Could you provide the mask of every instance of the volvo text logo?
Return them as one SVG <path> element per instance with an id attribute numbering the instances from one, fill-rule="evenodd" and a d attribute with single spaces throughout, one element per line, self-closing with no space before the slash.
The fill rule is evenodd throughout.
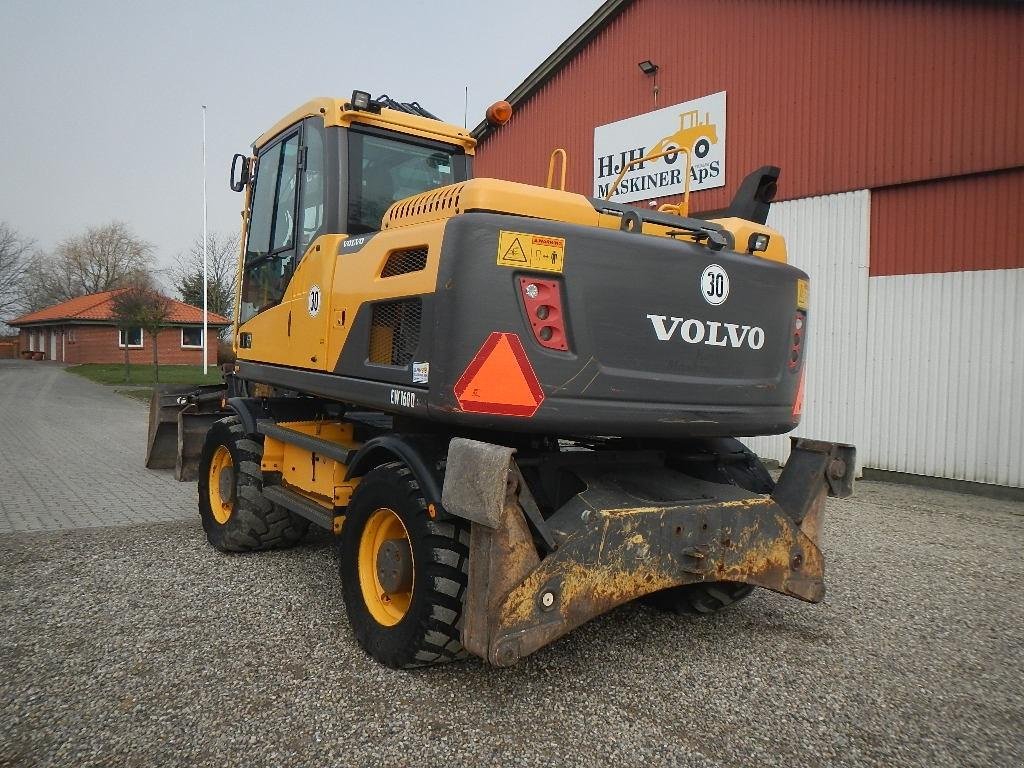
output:
<path id="1" fill-rule="evenodd" d="M 728 275 L 720 265 L 710 264 L 703 272 L 700 279 L 700 290 L 703 297 L 709 304 L 716 306 L 721 305 L 728 298 L 730 285 Z"/>
<path id="2" fill-rule="evenodd" d="M 745 345 L 753 350 L 762 349 L 765 341 L 765 334 L 762 327 L 719 322 L 649 314 L 646 316 L 651 322 L 658 341 L 667 341 L 675 337 L 680 338 L 687 343 L 738 348 Z"/>

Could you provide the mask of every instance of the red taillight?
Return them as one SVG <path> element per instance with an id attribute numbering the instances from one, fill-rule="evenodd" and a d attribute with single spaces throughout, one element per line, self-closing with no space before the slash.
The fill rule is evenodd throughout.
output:
<path id="1" fill-rule="evenodd" d="M 802 354 L 802 345 L 806 328 L 806 313 L 802 310 L 798 310 L 795 316 L 792 329 L 791 349 L 788 363 L 790 371 L 795 371 L 799 368 Z"/>
<path id="2" fill-rule="evenodd" d="M 548 279 L 537 279 L 529 277 L 519 277 L 519 285 L 526 313 L 535 338 L 542 347 L 567 352 L 568 347 L 559 281 Z"/>

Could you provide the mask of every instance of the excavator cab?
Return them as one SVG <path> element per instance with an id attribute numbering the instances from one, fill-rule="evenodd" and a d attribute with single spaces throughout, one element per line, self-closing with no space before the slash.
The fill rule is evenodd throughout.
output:
<path id="1" fill-rule="evenodd" d="M 438 132 L 439 121 L 415 103 L 401 103 L 384 96 L 356 109 L 357 98 L 351 101 L 317 100 L 288 117 L 254 142 L 246 191 L 248 197 L 236 343 L 239 359 L 257 359 L 265 363 L 327 370 L 328 355 L 297 348 L 293 339 L 313 337 L 326 348 L 331 334 L 342 332 L 346 323 L 326 309 L 325 289 L 332 283 L 339 244 L 347 239 L 370 236 L 380 230 L 383 216 L 395 201 L 469 179 L 473 140 L 465 133 Z"/>
<path id="2" fill-rule="evenodd" d="M 308 117 L 254 146 L 251 204 L 241 287 L 240 325 L 285 300 L 285 288 L 315 239 L 324 232 L 365 235 L 379 230 L 382 216 L 396 200 L 468 179 L 469 163 L 465 148 L 385 128 L 360 124 L 325 127 L 321 116 Z"/>

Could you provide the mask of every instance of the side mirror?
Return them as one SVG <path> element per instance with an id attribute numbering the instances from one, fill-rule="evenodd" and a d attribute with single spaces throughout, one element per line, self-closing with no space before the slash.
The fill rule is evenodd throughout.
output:
<path id="1" fill-rule="evenodd" d="M 250 168 L 248 158 L 242 154 L 236 153 L 233 157 L 231 164 L 230 175 L 230 188 L 235 192 L 241 192 L 249 182 L 250 178 Z M 239 170 L 239 161 L 241 164 Z"/>

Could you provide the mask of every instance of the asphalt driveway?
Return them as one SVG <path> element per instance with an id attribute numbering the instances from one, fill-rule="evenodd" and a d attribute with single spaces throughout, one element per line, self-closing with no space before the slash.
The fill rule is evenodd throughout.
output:
<path id="1" fill-rule="evenodd" d="M 66 529 L 158 521 L 196 516 L 195 484 L 178 484 L 171 473 L 146 470 L 143 464 L 146 450 L 147 406 L 117 393 L 113 390 L 64 371 L 62 366 L 54 363 L 0 359 L 0 468 L 4 486 L 0 496 L 0 532 Z"/>

